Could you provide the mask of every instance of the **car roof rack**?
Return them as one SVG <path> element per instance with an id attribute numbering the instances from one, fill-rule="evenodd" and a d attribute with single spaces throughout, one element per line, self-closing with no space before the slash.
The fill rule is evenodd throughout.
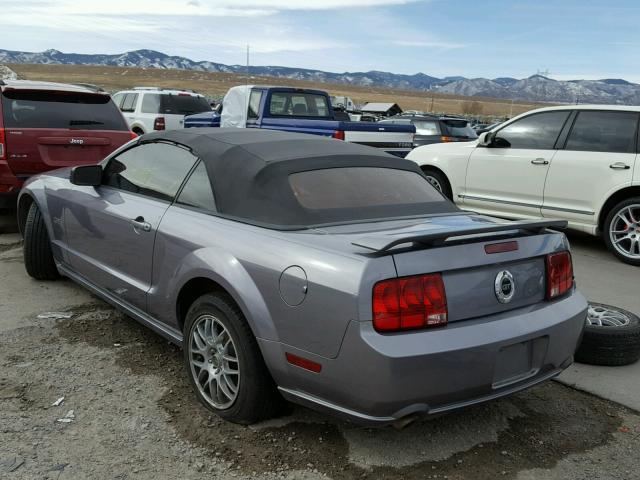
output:
<path id="1" fill-rule="evenodd" d="M 134 85 L 133 90 L 162 90 L 164 89 L 160 87 L 150 86 L 135 86 Z"/>

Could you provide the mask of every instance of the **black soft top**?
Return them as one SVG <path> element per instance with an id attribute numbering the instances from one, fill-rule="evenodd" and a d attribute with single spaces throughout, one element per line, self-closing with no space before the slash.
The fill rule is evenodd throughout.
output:
<path id="1" fill-rule="evenodd" d="M 165 141 L 177 143 L 188 148 L 205 163 L 215 196 L 218 214 L 248 223 L 278 229 L 298 229 L 325 224 L 340 223 L 357 218 L 361 220 L 386 218 L 383 211 L 363 213 L 347 209 L 306 209 L 298 202 L 288 180 L 290 174 L 306 171 L 345 167 L 378 167 L 410 171 L 423 175 L 416 163 L 384 153 L 373 148 L 314 135 L 258 129 L 220 128 L 175 129 L 141 136 L 140 142 Z M 440 213 L 458 210 L 455 206 L 444 199 L 432 204 L 422 204 L 419 214 Z M 406 216 L 416 216 L 417 212 L 407 211 Z"/>

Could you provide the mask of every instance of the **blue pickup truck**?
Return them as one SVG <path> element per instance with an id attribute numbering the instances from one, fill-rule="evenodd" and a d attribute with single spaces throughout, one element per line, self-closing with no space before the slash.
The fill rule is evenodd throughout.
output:
<path id="1" fill-rule="evenodd" d="M 214 111 L 185 117 L 184 128 L 203 127 L 215 127 L 260 128 L 298 132 L 326 136 L 379 148 L 397 156 L 404 157 L 413 147 L 415 129 L 414 125 L 381 125 L 374 122 L 354 122 L 337 120 L 329 96 L 325 91 L 290 87 L 257 86 L 233 86 L 224 97 L 221 114 Z"/>

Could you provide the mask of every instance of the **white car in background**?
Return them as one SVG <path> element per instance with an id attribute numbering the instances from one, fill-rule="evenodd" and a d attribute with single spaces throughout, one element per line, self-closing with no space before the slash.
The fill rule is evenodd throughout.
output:
<path id="1" fill-rule="evenodd" d="M 622 261 L 634 265 L 640 265 L 640 163 L 637 159 L 640 107 L 592 105 L 574 105 L 538 109 L 525 113 L 483 134 L 475 142 L 434 144 L 415 148 L 406 158 L 419 164 L 433 185 L 464 208 L 486 214 L 508 218 L 528 218 L 539 217 L 568 220 L 570 228 L 594 235 L 601 235 L 609 249 Z"/>
<path id="2" fill-rule="evenodd" d="M 121 91 L 112 96 L 113 100 L 120 109 L 128 123 L 131 130 L 140 135 L 156 130 L 167 130 L 183 128 L 184 116 L 213 110 L 203 95 L 191 91 L 162 89 L 157 87 L 136 87 L 131 90 Z"/>

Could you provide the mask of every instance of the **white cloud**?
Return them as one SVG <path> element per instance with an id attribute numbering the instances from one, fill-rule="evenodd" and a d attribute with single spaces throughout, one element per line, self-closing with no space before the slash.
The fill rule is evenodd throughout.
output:
<path id="1" fill-rule="evenodd" d="M 104 2 L 95 2 L 71 0 L 61 0 L 50 4 L 35 0 L 26 0 L 21 2 L 3 7 L 3 13 L 0 22 L 4 23 L 6 14 L 32 15 L 45 14 L 55 17 L 83 15 L 109 15 L 116 16 L 141 15 L 202 16 L 218 17 L 271 15 L 281 11 L 328 10 L 351 8 L 365 8 L 407 4 L 425 0 L 262 0 L 184 0 L 180 2 L 173 0 L 112 0 Z"/>
<path id="2" fill-rule="evenodd" d="M 468 46 L 464 44 L 447 42 L 438 41 L 418 40 L 396 40 L 392 42 L 394 45 L 406 47 L 417 47 L 432 48 L 451 49 L 464 48 Z"/>

